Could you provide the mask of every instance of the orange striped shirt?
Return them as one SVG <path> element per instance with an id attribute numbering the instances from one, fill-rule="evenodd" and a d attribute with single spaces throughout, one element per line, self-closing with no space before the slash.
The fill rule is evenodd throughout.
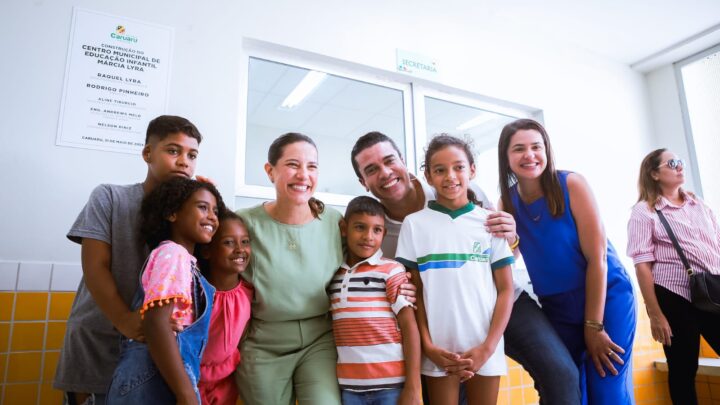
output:
<path id="1" fill-rule="evenodd" d="M 405 371 L 402 346 L 402 338 L 397 322 L 396 315 L 403 307 L 412 305 L 403 297 L 398 295 L 399 287 L 406 279 L 404 267 L 397 262 L 382 257 L 382 253 L 379 249 L 373 256 L 351 267 L 344 263 L 334 276 L 328 288 L 330 298 L 334 332 L 338 353 L 337 375 L 341 389 L 360 391 L 402 387 L 405 379 Z"/>

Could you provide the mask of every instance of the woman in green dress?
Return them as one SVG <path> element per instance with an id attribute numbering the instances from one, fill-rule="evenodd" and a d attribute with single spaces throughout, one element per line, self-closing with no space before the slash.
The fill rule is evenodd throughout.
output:
<path id="1" fill-rule="evenodd" d="M 248 227 L 253 247 L 253 257 L 247 271 L 241 274 L 256 288 L 252 306 L 252 316 L 246 337 L 241 344 L 241 361 L 236 374 L 241 398 L 246 405 L 263 404 L 293 405 L 296 400 L 301 404 L 341 404 L 336 374 L 337 355 L 328 313 L 329 301 L 326 291 L 329 281 L 342 262 L 342 249 L 339 229 L 340 213 L 312 197 L 318 182 L 318 155 L 316 145 L 310 137 L 296 133 L 288 133 L 276 139 L 270 147 L 265 170 L 276 191 L 276 199 L 254 207 L 237 211 Z"/>

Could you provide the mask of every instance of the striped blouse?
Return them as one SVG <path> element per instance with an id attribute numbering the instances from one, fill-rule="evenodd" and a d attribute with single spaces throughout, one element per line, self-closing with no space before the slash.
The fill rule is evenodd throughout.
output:
<path id="1" fill-rule="evenodd" d="M 652 273 L 655 283 L 683 297 L 689 301 L 690 297 L 689 279 L 685 271 L 682 262 L 656 212 L 649 209 L 647 203 L 641 201 L 634 205 L 628 227 L 628 244 L 627 253 L 635 264 L 652 262 Z M 662 196 L 654 207 L 662 211 L 674 232 L 678 241 L 694 271 L 709 271 L 716 274 L 720 271 L 720 228 L 712 211 L 701 200 L 686 193 L 684 202 L 678 207 Z"/>

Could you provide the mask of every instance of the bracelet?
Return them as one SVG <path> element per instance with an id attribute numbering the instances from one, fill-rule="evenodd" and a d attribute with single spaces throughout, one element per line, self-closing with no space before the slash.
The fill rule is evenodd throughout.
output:
<path id="1" fill-rule="evenodd" d="M 519 235 L 516 234 L 516 239 L 514 243 L 509 246 L 511 250 L 515 250 L 519 245 L 520 241 L 520 239 Z"/>
<path id="2" fill-rule="evenodd" d="M 600 332 L 604 330 L 604 325 L 603 323 L 591 320 L 585 320 L 584 323 L 585 326 Z"/>

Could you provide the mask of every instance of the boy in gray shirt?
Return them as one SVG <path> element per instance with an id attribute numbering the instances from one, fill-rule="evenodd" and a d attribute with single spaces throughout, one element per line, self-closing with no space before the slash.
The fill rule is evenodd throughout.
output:
<path id="1" fill-rule="evenodd" d="M 143 341 L 139 312 L 130 310 L 130 303 L 139 284 L 140 271 L 149 252 L 138 234 L 138 217 L 143 197 L 163 181 L 176 176 L 191 178 L 194 174 L 199 145 L 203 138 L 197 128 L 185 118 L 174 116 L 159 116 L 148 124 L 142 156 L 148 167 L 145 182 L 129 185 L 100 185 L 93 190 L 87 203 L 66 236 L 72 241 L 81 244 L 83 277 L 78 288 L 68 321 L 63 348 L 61 352 L 53 387 L 65 391 L 68 404 L 104 404 L 105 394 L 118 360 L 121 336 Z"/>

